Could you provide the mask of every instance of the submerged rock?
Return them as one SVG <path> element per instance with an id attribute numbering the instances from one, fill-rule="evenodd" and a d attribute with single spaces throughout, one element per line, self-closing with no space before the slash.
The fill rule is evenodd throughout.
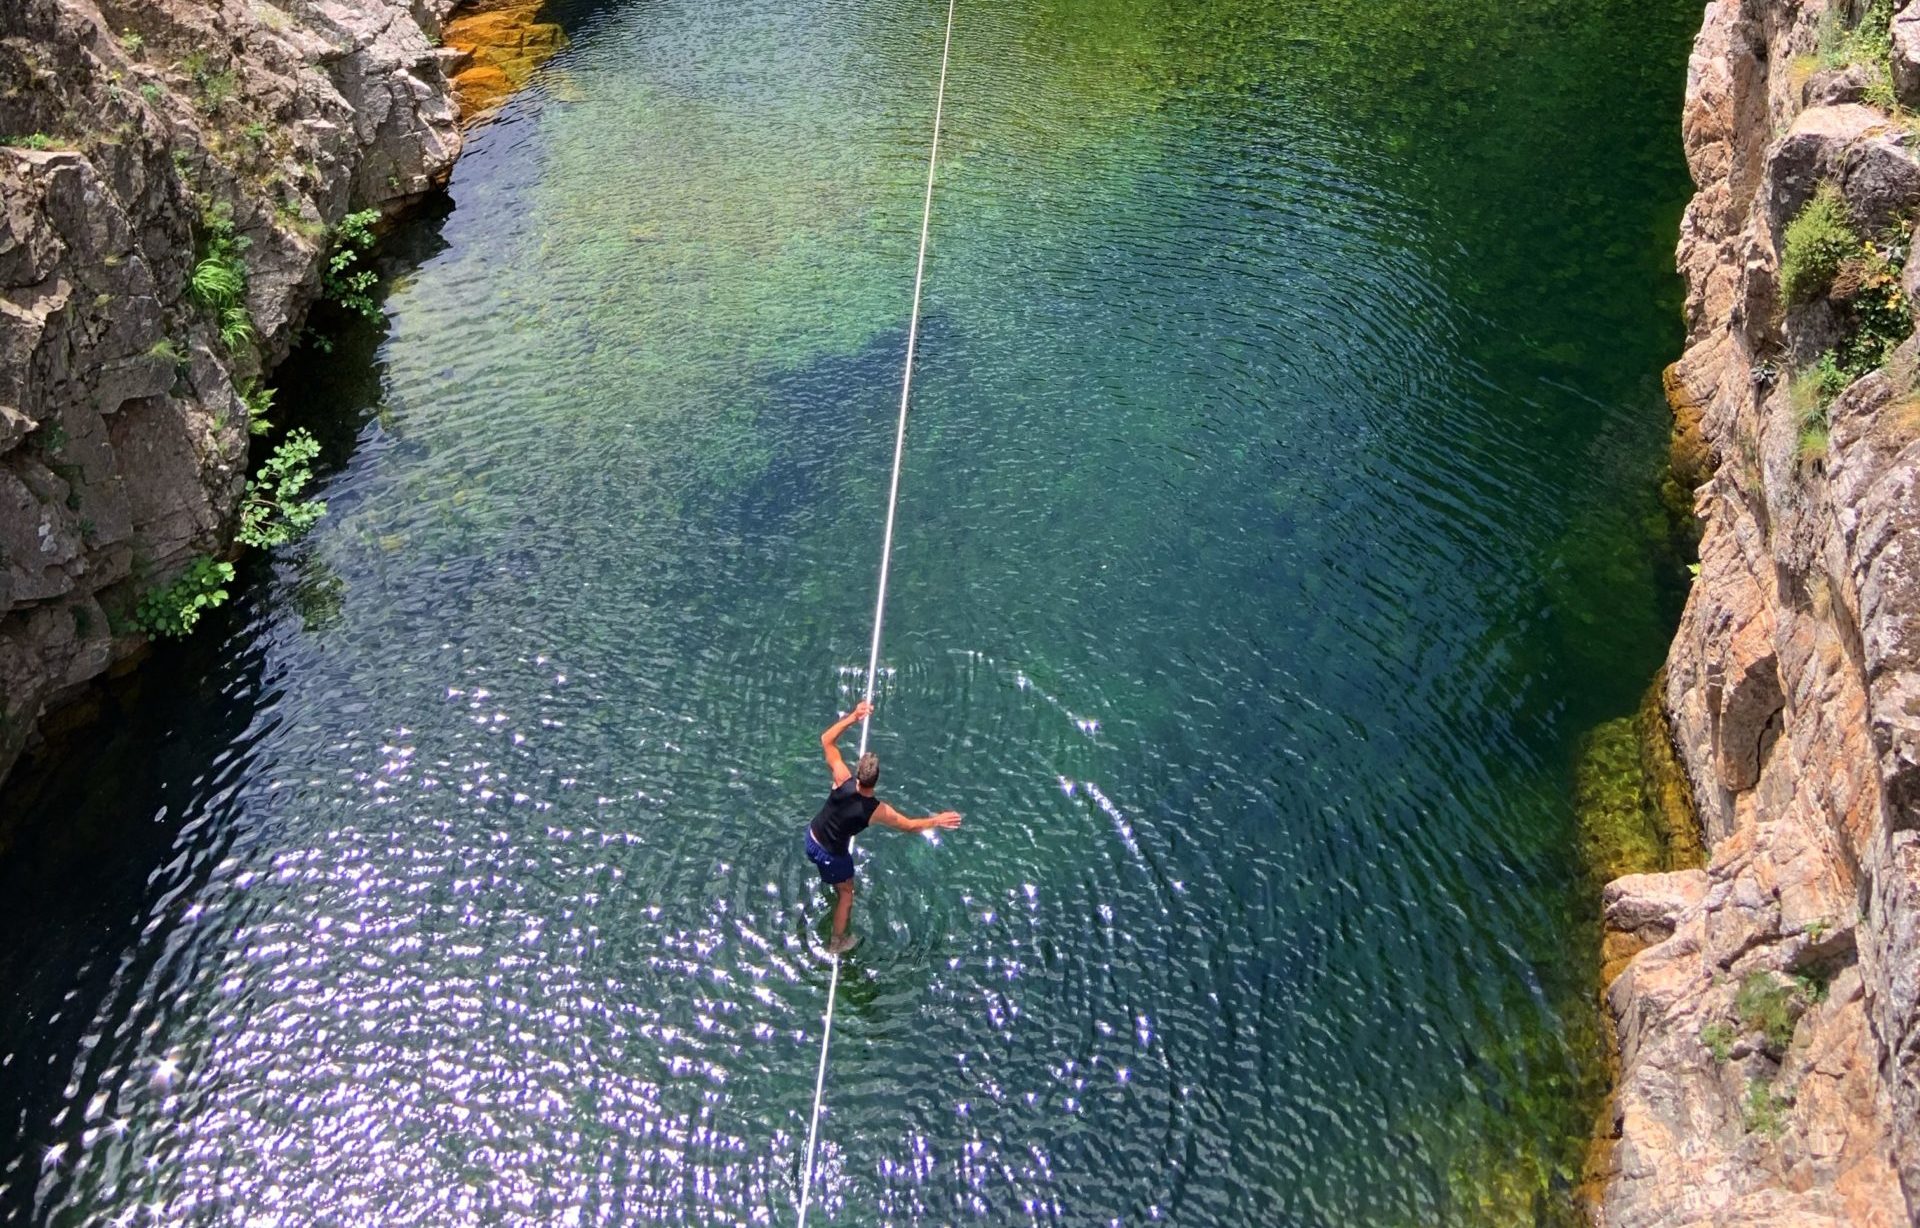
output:
<path id="1" fill-rule="evenodd" d="M 536 72 L 566 44 L 559 26 L 537 20 L 546 0 L 479 0 L 464 6 L 444 27 L 444 43 L 453 54 L 454 84 L 464 123 L 486 118 L 531 79 Z"/>

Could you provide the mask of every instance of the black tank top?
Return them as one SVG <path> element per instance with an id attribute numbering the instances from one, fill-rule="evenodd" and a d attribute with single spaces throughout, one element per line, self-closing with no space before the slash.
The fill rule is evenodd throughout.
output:
<path id="1" fill-rule="evenodd" d="M 850 777 L 832 791 L 809 827 L 816 841 L 828 852 L 838 856 L 850 855 L 850 840 L 869 826 L 873 814 L 880 804 L 878 798 L 859 795 L 855 780 Z"/>

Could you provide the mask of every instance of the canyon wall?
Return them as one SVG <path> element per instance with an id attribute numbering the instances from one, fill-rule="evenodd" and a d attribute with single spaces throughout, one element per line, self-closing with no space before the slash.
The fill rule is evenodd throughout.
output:
<path id="1" fill-rule="evenodd" d="M 1920 264 L 1906 259 L 1920 211 L 1920 2 L 1905 10 L 1809 0 L 1711 0 L 1689 65 L 1682 133 L 1697 192 L 1685 214 L 1677 258 L 1686 283 L 1687 348 L 1667 379 L 1676 415 L 1676 457 L 1689 461 L 1702 537 L 1698 573 L 1664 673 L 1663 705 L 1709 852 L 1706 867 L 1618 878 L 1604 892 L 1610 962 L 1605 998 L 1619 1047 L 1617 1087 L 1602 1123 L 1591 1218 L 1610 1228 L 1688 1225 L 1900 1226 L 1920 1222 L 1920 482 L 1920 349 L 1907 314 Z M 1836 188 L 1844 217 L 1838 271 L 1809 289 L 1805 261 L 1782 281 L 1789 225 Z"/>
<path id="2" fill-rule="evenodd" d="M 0 776 L 5 776 L 44 714 L 142 647 L 127 616 L 141 595 L 171 580 L 193 557 L 225 554 L 249 465 L 249 414 L 239 395 L 293 346 L 320 288 L 331 228 L 352 210 L 392 210 L 445 182 L 462 139 L 439 34 L 450 0 L 7 0 L 0 4 L 0 280 Z M 194 265 L 218 235 L 229 235 L 246 273 L 244 304 L 250 335 L 237 336 L 187 291 Z"/>

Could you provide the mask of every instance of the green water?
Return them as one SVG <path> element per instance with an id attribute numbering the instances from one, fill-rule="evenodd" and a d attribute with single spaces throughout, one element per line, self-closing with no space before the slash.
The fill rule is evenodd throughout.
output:
<path id="1" fill-rule="evenodd" d="M 1531 1224 L 1565 1218 L 1595 1102 L 1592 945 L 1569 804 L 1575 743 L 1598 721 L 1630 711 L 1663 654 L 1679 591 L 1655 488 L 1666 424 L 1656 373 L 1679 343 L 1670 249 L 1686 186 L 1676 127 L 1693 6 L 1658 0 L 960 4 L 876 733 L 885 797 L 967 816 L 937 843 L 883 831 L 865 839 L 856 925 L 867 937 L 843 978 L 822 1133 L 818 1223 Z M 153 661 L 102 753 L 13 788 L 15 846 L 0 871 L 0 1223 L 341 1224 L 788 1223 L 795 1208 L 828 967 L 814 955 L 826 903 L 799 841 L 826 781 L 814 737 L 860 688 L 944 5 L 641 2 L 557 5 L 572 46 L 469 147 L 444 212 L 399 233 L 385 327 L 285 371 L 283 398 L 329 437 L 331 515 L 309 541 L 276 557 L 193 643 Z"/>

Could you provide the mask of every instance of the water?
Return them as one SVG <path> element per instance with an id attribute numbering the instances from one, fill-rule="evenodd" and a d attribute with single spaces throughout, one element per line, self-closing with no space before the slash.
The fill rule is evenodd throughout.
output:
<path id="1" fill-rule="evenodd" d="M 882 831 L 868 838 L 828 1085 L 816 1222 L 1407 1225 L 1551 1222 L 1566 1215 L 1595 1101 L 1593 961 L 1567 800 L 1574 742 L 1598 720 L 1629 710 L 1660 660 L 1678 592 L 1654 490 L 1665 428 L 1656 372 L 1678 343 L 1670 245 L 1685 186 L 1675 124 L 1693 6 L 1673 0 L 1416 0 L 961 3 L 876 738 L 888 798 L 967 817 L 938 843 Z M 285 375 L 283 401 L 322 424 L 332 513 L 309 542 L 258 565 L 232 608 L 143 671 L 141 700 L 51 774 L 13 786 L 0 908 L 0 1223 L 252 1225 L 775 1223 L 792 1218 L 828 967 L 813 955 L 827 910 L 798 838 L 827 781 L 814 736 L 860 689 L 943 6 L 901 1 L 561 4 L 572 47 L 470 147 L 445 213 L 397 235 L 387 325 Z"/>

